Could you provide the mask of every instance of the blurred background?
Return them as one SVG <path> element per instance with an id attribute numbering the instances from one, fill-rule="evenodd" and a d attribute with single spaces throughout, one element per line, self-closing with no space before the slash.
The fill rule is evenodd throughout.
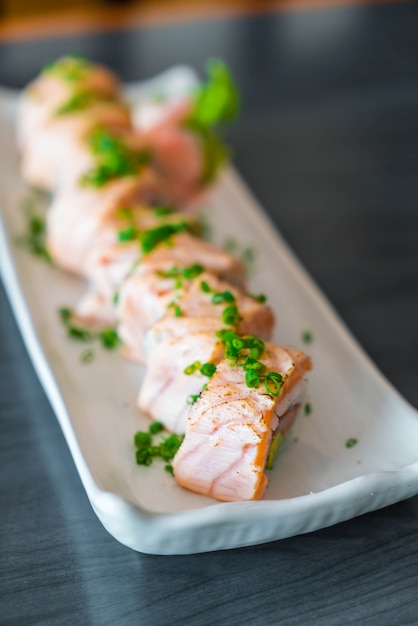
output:
<path id="1" fill-rule="evenodd" d="M 227 5 L 243 7 L 255 7 L 268 4 L 263 0 L 261 1 L 255 0 L 228 0 L 227 2 L 220 0 L 206 0 L 203 2 L 197 2 L 194 0 L 58 0 L 38 0 L 34 2 L 30 0 L 1 0 L 0 5 L 2 17 L 21 17 L 40 16 L 52 13 L 57 14 L 77 9 L 99 10 L 111 7 L 143 9 L 143 8 L 156 7 L 170 11 L 179 6 L 183 6 L 191 8 L 197 8 L 202 5 L 208 7 L 215 6 L 223 7 Z M 285 4 L 282 2 L 275 4 Z M 268 3 L 272 6 L 273 2 Z"/>
<path id="2" fill-rule="evenodd" d="M 49 26 L 62 28 L 64 17 L 68 28 L 74 18 L 87 22 L 93 25 L 108 20 L 110 25 L 125 24 L 133 19 L 158 21 L 166 19 L 173 20 L 180 20 L 189 15 L 196 15 L 242 11 L 253 13 L 272 9 L 296 7 L 301 9 L 318 6 L 345 4 L 344 0 L 205 0 L 197 2 L 193 0 L 40 0 L 34 2 L 29 0 L 0 0 L 0 37 L 22 34 L 22 28 L 31 28 L 31 34 L 38 26 L 42 30 Z M 21 29 L 17 33 L 16 28 Z"/>

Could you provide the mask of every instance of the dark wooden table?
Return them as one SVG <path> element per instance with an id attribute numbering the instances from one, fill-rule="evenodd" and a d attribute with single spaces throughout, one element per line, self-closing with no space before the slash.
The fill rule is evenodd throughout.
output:
<path id="1" fill-rule="evenodd" d="M 145 78 L 175 63 L 188 63 L 200 71 L 207 57 L 218 55 L 229 63 L 241 87 L 244 105 L 242 118 L 229 136 L 235 148 L 237 166 L 308 270 L 377 365 L 408 400 L 418 407 L 418 4 L 411 2 L 330 8 L 207 20 L 111 32 L 99 32 L 0 44 L 0 83 L 21 88 L 46 62 L 65 52 L 75 51 L 114 67 L 127 81 Z M 63 437 L 25 351 L 5 295 L 0 286 L 0 476 L 1 562 L 0 624 L 186 625 L 239 624 L 418 624 L 418 497 L 313 534 L 251 548 L 191 556 L 163 557 L 140 555 L 118 544 L 103 528 L 88 503 Z"/>

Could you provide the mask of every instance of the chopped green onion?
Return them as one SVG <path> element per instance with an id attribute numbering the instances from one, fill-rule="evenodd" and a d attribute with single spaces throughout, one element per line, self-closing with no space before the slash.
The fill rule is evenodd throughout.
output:
<path id="1" fill-rule="evenodd" d="M 225 309 L 222 314 L 222 319 L 225 324 L 230 325 L 235 325 L 238 323 L 239 319 L 239 313 L 238 308 L 234 305 L 235 306 L 230 306 Z"/>
<path id="2" fill-rule="evenodd" d="M 96 164 L 84 174 L 82 176 L 80 180 L 81 185 L 86 186 L 101 187 L 111 180 L 122 177 L 137 174 L 150 160 L 150 155 L 148 151 L 144 150 L 133 150 L 125 145 L 118 136 L 113 134 L 108 130 L 100 127 L 95 127 L 87 137 L 87 143 L 93 155 Z"/>
<path id="3" fill-rule="evenodd" d="M 16 243 L 27 248 L 30 253 L 45 261 L 50 264 L 53 263 L 46 246 L 46 230 L 45 217 L 38 213 L 39 207 L 36 199 L 32 193 L 31 197 L 23 198 L 21 205 L 21 210 L 23 211 L 25 219 L 25 230 L 23 234 L 16 239 Z"/>
<path id="4" fill-rule="evenodd" d="M 246 383 L 249 388 L 254 388 L 259 386 L 260 382 L 260 378 L 256 370 L 250 369 L 246 371 L 245 375 L 245 379 Z"/>
<path id="5" fill-rule="evenodd" d="M 80 358 L 81 362 L 85 364 L 92 362 L 94 359 L 94 351 L 90 349 L 86 349 L 81 353 Z"/>
<path id="6" fill-rule="evenodd" d="M 183 316 L 183 312 L 180 306 L 174 301 L 172 301 L 167 305 L 167 309 L 169 310 L 172 309 L 175 317 L 179 317 Z"/>
<path id="7" fill-rule="evenodd" d="M 111 350 L 117 348 L 120 344 L 120 340 L 116 331 L 114 328 L 106 328 L 99 331 L 95 331 L 89 328 L 84 328 L 73 324 L 72 319 L 74 314 L 72 309 L 68 307 L 63 307 L 58 310 L 61 321 L 66 328 L 66 331 L 69 338 L 87 343 L 90 343 L 99 340 L 104 348 Z M 82 362 L 89 362 L 93 359 L 89 355 L 87 349 L 81 355 Z"/>
<path id="8" fill-rule="evenodd" d="M 173 265 L 170 269 L 166 271 L 162 270 L 157 270 L 156 273 L 158 277 L 163 278 L 175 278 L 179 276 L 180 272 L 181 271 L 179 267 L 175 265 Z"/>
<path id="9" fill-rule="evenodd" d="M 116 330 L 112 328 L 107 328 L 100 331 L 99 336 L 103 347 L 110 350 L 114 349 L 120 345 L 121 343 Z"/>
<path id="10" fill-rule="evenodd" d="M 187 280 L 193 279 L 200 275 L 204 270 L 204 268 L 201 264 L 197 263 L 195 263 L 188 267 L 184 268 L 183 273 L 184 278 L 189 279 Z"/>
<path id="11" fill-rule="evenodd" d="M 301 335 L 302 341 L 306 344 L 311 344 L 313 341 L 313 336 L 312 332 L 308 330 L 304 330 Z"/>
<path id="12" fill-rule="evenodd" d="M 159 206 L 154 207 L 154 215 L 158 218 L 164 217 L 173 213 L 174 212 L 174 208 L 167 206 L 163 205 L 159 205 Z"/>
<path id="13" fill-rule="evenodd" d="M 216 304 L 214 305 L 225 303 L 233 303 L 235 302 L 235 298 L 231 292 L 229 291 L 226 291 L 222 292 L 215 292 L 212 297 L 212 304 Z"/>
<path id="14" fill-rule="evenodd" d="M 206 293 L 210 293 L 211 291 L 211 289 L 207 281 L 201 281 L 200 283 L 200 287 L 203 292 Z"/>
<path id="15" fill-rule="evenodd" d="M 248 357 L 243 364 L 243 369 L 247 371 L 248 370 L 252 370 L 257 371 L 258 375 L 262 375 L 265 371 L 267 369 L 265 365 L 259 361 L 250 357 Z"/>
<path id="16" fill-rule="evenodd" d="M 208 377 L 212 377 L 216 371 L 216 365 L 212 363 L 204 363 L 200 369 L 201 374 Z"/>
<path id="17" fill-rule="evenodd" d="M 149 427 L 149 432 L 152 434 L 156 434 L 163 431 L 164 427 L 164 426 L 161 422 L 155 421 Z"/>
<path id="18" fill-rule="evenodd" d="M 267 301 L 267 296 L 264 294 L 263 293 L 257 294 L 248 293 L 247 296 L 262 304 L 266 303 Z"/>
<path id="19" fill-rule="evenodd" d="M 92 64 L 81 56 L 75 55 L 68 55 L 53 62 L 46 65 L 43 69 L 43 74 L 50 74 L 62 80 L 70 82 L 80 81 L 80 80 L 84 79 L 88 71 L 92 68 Z"/>
<path id="20" fill-rule="evenodd" d="M 184 435 L 180 435 L 173 433 L 166 438 L 158 447 L 159 455 L 166 461 L 171 461 L 174 457 L 180 446 L 184 438 Z"/>
<path id="21" fill-rule="evenodd" d="M 134 438 L 134 442 L 137 447 L 148 446 L 152 443 L 152 437 L 150 433 L 140 431 L 135 434 Z"/>
<path id="22" fill-rule="evenodd" d="M 358 444 L 358 439 L 356 438 L 350 438 L 346 441 L 345 445 L 347 448 L 351 448 Z"/>
<path id="23" fill-rule="evenodd" d="M 70 321 L 73 314 L 73 310 L 71 308 L 67 307 L 61 307 L 58 312 L 62 322 L 66 324 Z"/>
<path id="24" fill-rule="evenodd" d="M 187 404 L 191 405 L 195 403 L 199 396 L 198 394 L 192 394 L 188 396 L 187 400 Z"/>
<path id="25" fill-rule="evenodd" d="M 143 231 L 140 235 L 140 243 L 144 254 L 151 252 L 155 247 L 162 243 L 170 240 L 172 236 L 183 231 L 190 230 L 190 224 L 184 220 L 179 222 L 170 224 L 165 224 L 161 226 Z"/>
<path id="26" fill-rule="evenodd" d="M 264 383 L 266 390 L 272 397 L 276 397 L 280 394 L 281 390 L 281 386 L 282 376 L 275 372 L 270 372 L 266 377 Z"/>
<path id="27" fill-rule="evenodd" d="M 66 115 L 70 113 L 81 111 L 86 109 L 96 102 L 101 101 L 108 99 L 103 94 L 99 94 L 92 92 L 84 91 L 80 91 L 75 93 L 64 103 L 56 110 L 55 114 L 59 116 Z"/>
<path id="28" fill-rule="evenodd" d="M 312 406 L 310 402 L 306 402 L 304 408 L 305 415 L 310 415 L 312 411 Z"/>
<path id="29" fill-rule="evenodd" d="M 251 335 L 247 338 L 249 350 L 249 356 L 252 358 L 257 359 L 263 354 L 265 349 L 265 345 L 262 340 L 254 336 Z"/>
<path id="30" fill-rule="evenodd" d="M 116 212 L 116 216 L 118 219 L 125 220 L 131 220 L 133 216 L 132 211 L 132 209 L 128 208 L 118 208 Z"/>
<path id="31" fill-rule="evenodd" d="M 68 329 L 68 336 L 73 339 L 78 340 L 85 342 L 91 342 L 95 340 L 94 333 L 90 330 L 79 327 L 74 326 L 70 326 Z"/>
<path id="32" fill-rule="evenodd" d="M 240 350 L 245 347 L 245 341 L 243 341 L 243 339 L 237 336 L 232 339 L 232 345 L 234 349 Z"/>
<path id="33" fill-rule="evenodd" d="M 153 458 L 152 449 L 150 448 L 144 447 L 136 450 L 136 461 L 138 465 L 142 465 L 149 466 L 152 464 Z"/>
<path id="34" fill-rule="evenodd" d="M 132 226 L 119 231 L 118 232 L 118 242 L 122 243 L 134 240 L 136 236 L 137 232 L 136 227 Z"/>
<path id="35" fill-rule="evenodd" d="M 199 361 L 195 361 L 195 362 L 191 364 L 184 369 L 184 374 L 188 375 L 192 375 L 193 374 L 197 371 L 201 369 L 202 365 Z"/>

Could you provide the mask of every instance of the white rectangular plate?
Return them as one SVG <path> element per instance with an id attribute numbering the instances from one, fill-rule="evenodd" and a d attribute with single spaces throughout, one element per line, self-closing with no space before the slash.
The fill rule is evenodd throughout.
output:
<path id="1" fill-rule="evenodd" d="M 84 289 L 82 282 L 38 261 L 14 242 L 25 226 L 18 207 L 26 191 L 19 175 L 14 130 L 18 93 L 4 90 L 0 91 L 0 207 L 1 211 L 0 248 L 1 274 L 17 320 L 34 365 L 60 423 L 91 504 L 106 529 L 122 543 L 140 552 L 160 554 L 193 553 L 258 544 L 316 530 L 395 502 L 418 493 L 418 414 L 375 369 L 300 265 L 233 170 L 226 172 L 205 209 L 213 229 L 213 240 L 221 245 L 231 235 L 243 247 L 251 247 L 256 254 L 251 290 L 267 293 L 278 318 L 275 341 L 308 350 L 315 362 L 308 391 L 313 413 L 301 416 L 275 466 L 263 501 L 223 504 L 181 489 L 157 461 L 150 469 L 135 465 L 133 433 L 148 426 L 146 417 L 138 413 L 135 402 L 143 371 L 117 354 L 97 351 L 95 360 L 88 365 L 80 363 L 80 345 L 67 340 L 56 311 L 64 305 L 74 305 Z M 188 88 L 194 79 L 188 68 L 174 68 L 145 86 L 130 86 L 127 93 L 135 101 L 150 90 L 174 92 Z M 311 330 L 314 340 L 308 347 L 302 343 L 301 332 Z M 348 438 L 357 438 L 357 445 L 348 449 L 345 444 Z"/>

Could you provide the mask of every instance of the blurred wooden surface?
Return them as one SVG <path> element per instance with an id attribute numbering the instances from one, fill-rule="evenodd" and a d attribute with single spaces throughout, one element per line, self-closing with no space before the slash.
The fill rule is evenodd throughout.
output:
<path id="1" fill-rule="evenodd" d="M 199 19 L 224 18 L 242 15 L 252 15 L 337 7 L 377 4 L 383 4 L 392 0 L 204 0 L 200 2 L 193 0 L 70 0 L 58 3 L 53 0 L 44 0 L 34 3 L 30 0 L 0 0 L 0 41 L 51 36 L 81 32 L 131 28 L 143 25 L 155 25 Z M 412 0 L 397 0 L 401 2 L 407 2 Z"/>
<path id="2" fill-rule="evenodd" d="M 343 7 L 199 21 L 104 32 L 0 44 L 0 83 L 21 88 L 48 60 L 73 50 L 116 68 L 125 80 L 139 80 L 177 63 L 187 63 L 201 71 L 205 60 L 214 54 L 228 61 L 243 91 L 243 118 L 229 135 L 235 150 L 237 167 L 302 262 L 381 370 L 409 401 L 418 407 L 418 208 L 418 2 Z M 0 623 L 7 625 L 46 624 L 131 625 L 266 625 L 417 624 L 418 609 L 418 497 L 322 531 L 258 547 L 187 557 L 154 557 L 137 554 L 118 544 L 101 526 L 87 500 L 59 427 L 28 359 L 4 293 L 0 287 L 0 500 L 1 504 L 0 567 L 1 572 Z"/>

